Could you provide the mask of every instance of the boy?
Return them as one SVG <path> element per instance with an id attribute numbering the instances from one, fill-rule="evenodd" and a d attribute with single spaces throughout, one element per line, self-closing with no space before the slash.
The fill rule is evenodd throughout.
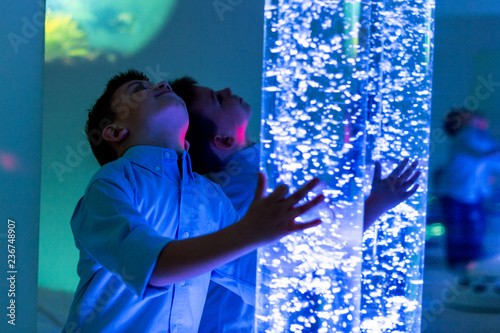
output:
<path id="1" fill-rule="evenodd" d="M 247 211 L 252 201 L 252 193 L 257 185 L 260 151 L 259 145 L 251 142 L 246 129 L 253 109 L 240 97 L 232 93 L 231 88 L 215 91 L 207 87 L 198 86 L 196 81 L 189 77 L 184 77 L 172 82 L 173 89 L 186 103 L 190 118 L 190 126 L 187 133 L 188 140 L 191 144 L 190 151 L 194 170 L 220 185 L 233 204 L 236 210 L 242 215 Z M 420 174 L 416 169 L 418 162 L 414 162 L 408 167 L 408 159 L 404 159 L 387 178 L 381 179 L 381 163 L 376 163 L 371 192 L 365 202 L 364 223 L 365 229 L 375 222 L 381 214 L 405 200 L 416 192 L 418 185 L 414 185 Z M 199 332 L 250 332 L 253 328 L 254 307 L 242 302 L 240 298 L 227 290 L 211 283 L 209 293 Z"/>
<path id="2" fill-rule="evenodd" d="M 495 140 L 488 129 L 489 125 L 487 118 L 479 113 L 463 108 L 453 108 L 445 116 L 443 126 L 445 132 L 449 135 L 451 144 L 447 165 L 439 171 L 440 199 L 445 219 L 447 263 L 450 269 L 463 270 L 470 263 L 485 258 L 484 239 L 487 223 L 487 217 L 484 202 L 491 194 L 491 186 L 490 179 L 492 172 L 499 169 L 498 159 L 500 151 L 500 143 Z"/>
<path id="3" fill-rule="evenodd" d="M 113 77 L 89 113 L 86 129 L 94 154 L 102 166 L 91 180 L 73 215 L 71 223 L 76 244 L 80 251 L 78 270 L 80 280 L 64 331 L 72 332 L 197 332 L 209 283 L 211 279 L 240 295 L 246 302 L 253 302 L 255 290 L 250 282 L 255 272 L 241 256 L 291 233 L 318 225 L 321 221 L 315 220 L 303 224 L 295 223 L 294 219 L 322 201 L 323 197 L 319 196 L 303 205 L 296 205 L 319 181 L 313 180 L 290 196 L 286 186 L 279 186 L 269 196 L 264 197 L 265 177 L 260 173 L 254 202 L 246 215 L 236 223 L 237 215 L 229 201 L 218 186 L 192 172 L 185 137 L 189 122 L 185 103 L 174 94 L 166 81 L 153 85 L 143 73 L 132 70 Z"/>

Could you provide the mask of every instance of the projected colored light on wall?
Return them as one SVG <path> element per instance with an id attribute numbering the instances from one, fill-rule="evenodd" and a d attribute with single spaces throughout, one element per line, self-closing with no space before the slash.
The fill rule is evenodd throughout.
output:
<path id="1" fill-rule="evenodd" d="M 17 156 L 12 153 L 0 151 L 0 165 L 3 170 L 3 171 L 12 172 L 19 166 L 19 161 Z"/>
<path id="2" fill-rule="evenodd" d="M 150 42 L 169 18 L 178 0 L 163 1 L 159 0 L 153 0 L 145 2 L 140 2 L 129 0 L 116 1 L 106 0 L 47 0 L 45 47 L 45 58 L 47 63 L 58 59 L 69 61 L 74 58 L 81 58 L 92 60 L 101 55 L 107 56 L 108 60 L 112 60 L 118 55 L 128 56 L 134 54 Z"/>

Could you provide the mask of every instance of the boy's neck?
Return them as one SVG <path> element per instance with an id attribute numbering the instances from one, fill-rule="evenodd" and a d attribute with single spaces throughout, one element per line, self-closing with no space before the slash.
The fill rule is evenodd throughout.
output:
<path id="1" fill-rule="evenodd" d="M 176 130 L 172 131 L 165 131 L 157 133 L 142 133 L 133 141 L 141 142 L 145 144 L 162 147 L 174 150 L 178 154 L 182 154 L 186 147 L 185 135 L 185 131 Z"/>
<path id="2" fill-rule="evenodd" d="M 218 158 L 222 161 L 231 156 L 253 145 L 255 143 L 248 139 L 243 143 L 236 145 L 230 149 L 226 150 L 218 150 L 214 151 Z"/>
<path id="3" fill-rule="evenodd" d="M 182 144 L 179 142 L 170 142 L 166 141 L 162 142 L 155 141 L 151 142 L 147 140 L 142 140 L 144 141 L 139 141 L 133 145 L 131 141 L 127 144 L 124 144 L 118 147 L 115 147 L 119 157 L 123 156 L 126 151 L 131 147 L 144 145 L 165 148 L 170 149 L 175 151 L 178 156 L 178 160 L 181 160 L 184 152 L 188 147 L 187 143 Z"/>

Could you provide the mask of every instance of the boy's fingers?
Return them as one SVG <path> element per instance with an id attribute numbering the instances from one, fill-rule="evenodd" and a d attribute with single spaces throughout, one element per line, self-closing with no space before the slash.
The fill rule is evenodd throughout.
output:
<path id="1" fill-rule="evenodd" d="M 319 184 L 320 180 L 318 178 L 314 178 L 314 179 L 310 181 L 303 186 L 288 198 L 290 205 L 293 206 L 296 204 L 306 196 L 308 192 L 309 192 L 315 187 Z"/>
<path id="2" fill-rule="evenodd" d="M 408 192 L 407 190 L 405 197 L 407 197 L 403 200 L 405 200 L 410 197 L 414 194 L 415 194 L 419 187 L 418 183 L 417 185 L 416 183 Z"/>
<path id="3" fill-rule="evenodd" d="M 255 194 L 254 200 L 256 200 L 261 198 L 264 196 L 265 190 L 267 187 L 267 177 L 261 172 L 259 172 L 258 175 L 258 181 L 257 188 Z"/>
<path id="4" fill-rule="evenodd" d="M 391 173 L 388 177 L 390 178 L 394 178 L 399 176 L 400 174 L 404 169 L 408 163 L 409 159 L 410 158 L 405 158 L 405 159 L 398 164 L 398 165 Z"/>
<path id="5" fill-rule="evenodd" d="M 289 192 L 289 187 L 286 185 L 282 184 L 278 186 L 277 186 L 273 192 L 267 197 L 274 200 L 280 200 L 286 197 L 286 196 Z"/>
<path id="6" fill-rule="evenodd" d="M 408 178 L 415 170 L 416 169 L 418 165 L 418 161 L 414 161 L 404 172 L 401 176 L 404 179 Z"/>
<path id="7" fill-rule="evenodd" d="M 323 222 L 319 219 L 315 219 L 315 220 L 309 222 L 301 223 L 294 223 L 292 229 L 293 232 L 298 231 L 304 230 L 306 229 L 320 225 Z"/>
<path id="8" fill-rule="evenodd" d="M 417 171 L 413 176 L 404 183 L 404 187 L 407 188 L 409 187 L 416 182 L 419 177 L 420 177 L 421 173 L 420 171 Z"/>
<path id="9" fill-rule="evenodd" d="M 296 207 L 293 209 L 293 213 L 295 216 L 296 217 L 301 215 L 320 203 L 324 201 L 324 195 L 320 194 L 312 200 L 300 206 Z"/>
<path id="10" fill-rule="evenodd" d="M 381 163 L 378 161 L 375 162 L 374 179 L 381 179 Z"/>

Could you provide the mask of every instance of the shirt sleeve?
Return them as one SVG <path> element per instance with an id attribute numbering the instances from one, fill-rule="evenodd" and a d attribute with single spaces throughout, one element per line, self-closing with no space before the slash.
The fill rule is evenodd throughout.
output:
<path id="1" fill-rule="evenodd" d="M 148 282 L 157 260 L 159 254 L 166 244 L 173 240 L 159 235 L 148 223 L 135 207 L 132 188 L 127 188 L 128 184 L 120 185 L 110 180 L 97 179 L 89 187 L 79 214 L 75 214 L 72 220 L 72 227 L 78 247 L 106 269 L 116 275 L 141 298 L 147 296 L 151 293 L 155 294 L 164 292 L 165 288 L 148 288 Z"/>

